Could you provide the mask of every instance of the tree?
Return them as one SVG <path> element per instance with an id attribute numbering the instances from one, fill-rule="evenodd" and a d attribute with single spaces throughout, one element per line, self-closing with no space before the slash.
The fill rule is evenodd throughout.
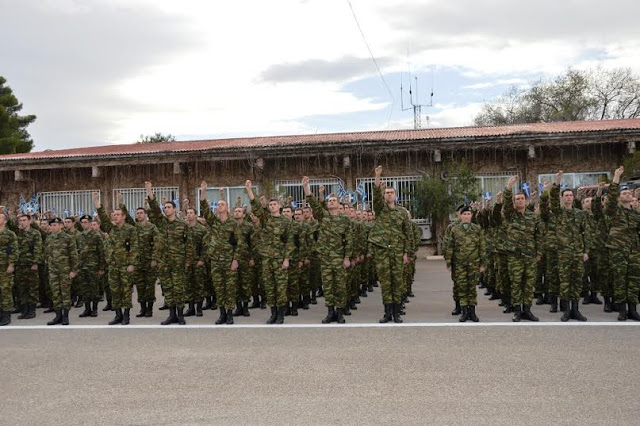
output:
<path id="1" fill-rule="evenodd" d="M 169 142 L 175 142 L 176 140 L 175 136 L 168 134 L 164 134 L 157 132 L 153 135 L 140 135 L 140 139 L 135 143 L 148 143 Z"/>
<path id="2" fill-rule="evenodd" d="M 413 208 L 419 217 L 431 217 L 432 234 L 436 237 L 436 253 L 442 253 L 442 243 L 448 220 L 451 214 L 455 212 L 455 208 L 462 203 L 469 203 L 477 199 L 480 194 L 478 181 L 474 172 L 467 163 L 450 164 L 447 168 L 452 171 L 448 173 L 443 172 L 440 177 L 424 176 L 416 182 L 413 196 L 414 204 Z"/>
<path id="3" fill-rule="evenodd" d="M 6 79 L 0 75 L 0 154 L 6 154 L 30 152 L 34 148 L 34 143 L 26 129 L 27 126 L 36 120 L 36 115 L 31 115 L 21 116 L 18 114 L 22 109 L 23 105 L 17 99 L 9 86 L 5 86 Z"/>
<path id="4" fill-rule="evenodd" d="M 619 119 L 640 117 L 640 77 L 636 75 L 628 68 L 605 69 L 600 66 L 595 69 L 585 70 L 568 69 L 566 73 L 549 80 L 540 80 L 532 84 L 529 89 L 523 89 L 516 86 L 511 87 L 496 102 L 484 104 L 480 113 L 475 117 L 474 122 L 477 126 L 514 124 L 523 123 L 588 120 Z"/>

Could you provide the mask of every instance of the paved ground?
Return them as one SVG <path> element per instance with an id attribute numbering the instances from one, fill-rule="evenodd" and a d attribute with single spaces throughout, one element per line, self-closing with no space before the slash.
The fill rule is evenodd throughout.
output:
<path id="1" fill-rule="evenodd" d="M 499 312 L 497 305 L 481 296 L 478 311 L 482 323 L 462 326 L 451 316 L 449 281 L 442 261 L 419 262 L 415 298 L 409 303 L 405 326 L 368 327 L 382 314 L 379 289 L 368 297 L 348 320 L 350 327 L 318 325 L 325 312 L 320 304 L 285 323 L 302 327 L 204 327 L 216 318 L 214 312 L 188 320 L 189 328 L 155 326 L 161 319 L 160 315 L 141 321 L 132 317 L 132 324 L 150 328 L 121 327 L 85 328 L 41 327 L 51 316 L 39 314 L 35 320 L 18 321 L 0 330 L 1 424 L 132 424 L 136 425 L 243 424 L 398 424 L 411 425 L 467 423 L 478 424 L 638 424 L 640 404 L 636 382 L 640 372 L 640 327 L 635 323 L 615 324 L 615 315 L 602 313 L 602 306 L 586 306 L 582 311 L 590 318 L 587 324 L 559 323 L 559 314 L 547 313 L 548 307 L 533 307 L 544 322 L 535 325 L 510 323 L 510 317 Z M 103 325 L 112 317 L 101 313 L 97 319 L 77 319 L 80 309 L 72 310 L 72 325 Z M 252 317 L 238 320 L 238 325 L 263 324 L 267 311 L 252 310 Z"/>

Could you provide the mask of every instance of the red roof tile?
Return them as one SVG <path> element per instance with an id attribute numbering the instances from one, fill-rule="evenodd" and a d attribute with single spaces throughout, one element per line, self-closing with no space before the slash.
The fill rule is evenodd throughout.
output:
<path id="1" fill-rule="evenodd" d="M 95 147 L 90 147 L 4 155 L 0 155 L 0 161 L 14 160 L 43 159 L 148 154 L 166 152 L 184 152 L 222 149 L 290 146 L 316 144 L 334 144 L 352 142 L 376 142 L 422 140 L 495 137 L 528 134 L 555 134 L 640 129 L 640 118 L 619 120 L 585 121 L 523 124 L 503 126 L 481 127 L 432 128 L 414 130 L 392 130 L 323 134 L 256 137 L 153 143 L 121 145 L 117 144 Z"/>

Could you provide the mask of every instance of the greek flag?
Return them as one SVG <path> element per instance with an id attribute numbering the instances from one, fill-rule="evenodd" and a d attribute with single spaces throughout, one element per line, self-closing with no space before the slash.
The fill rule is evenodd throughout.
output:
<path id="1" fill-rule="evenodd" d="M 530 187 L 528 182 L 525 182 L 521 185 L 522 189 L 522 190 L 525 194 L 527 198 L 529 198 L 531 194 Z"/>

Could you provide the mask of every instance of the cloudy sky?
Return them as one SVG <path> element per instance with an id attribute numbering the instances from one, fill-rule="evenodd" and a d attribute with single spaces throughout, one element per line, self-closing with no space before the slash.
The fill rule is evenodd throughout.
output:
<path id="1" fill-rule="evenodd" d="M 470 125 L 482 102 L 493 100 L 513 84 L 524 85 L 565 71 L 569 67 L 631 67 L 640 73 L 640 3 L 635 0 L 541 0 L 526 3 L 507 0 L 390 1 L 380 0 L 167 1 L 163 0 L 0 0 L 0 71 L 24 106 L 23 113 L 36 114 L 38 119 L 29 129 L 36 143 L 36 150 L 135 142 L 141 134 L 170 133 L 182 140 L 225 137 L 413 128 L 413 112 L 402 110 L 400 84 L 404 85 L 404 106 L 409 107 L 408 86 L 418 78 L 417 102 L 427 104 L 433 87 L 433 106 L 423 108 L 423 126 L 437 127 Z M 380 69 L 379 74 L 355 20 L 353 11 Z"/>

